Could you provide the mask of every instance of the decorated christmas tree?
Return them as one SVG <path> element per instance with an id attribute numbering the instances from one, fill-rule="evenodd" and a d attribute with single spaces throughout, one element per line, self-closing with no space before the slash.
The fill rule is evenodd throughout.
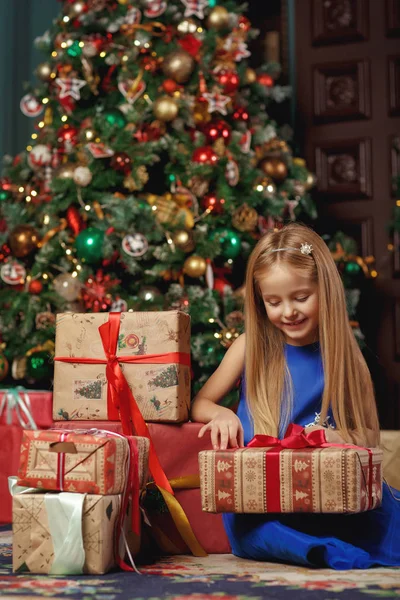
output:
<path id="1" fill-rule="evenodd" d="M 302 159 L 293 157 L 285 125 L 280 126 L 270 117 L 272 105 L 287 98 L 288 88 L 280 83 L 280 65 L 272 63 L 252 68 L 248 43 L 258 34 L 234 1 L 184 0 L 62 0 L 60 16 L 36 44 L 47 56 L 37 69 L 37 82 L 21 100 L 21 111 L 35 121 L 35 132 L 27 148 L 14 158 L 5 158 L 5 171 L 0 182 L 1 217 L 0 240 L 1 255 L 0 326 L 4 352 L 14 379 L 44 384 L 51 379 L 55 318 L 57 311 L 184 310 L 192 317 L 192 348 L 194 391 L 205 381 L 243 327 L 242 288 L 246 259 L 262 233 L 288 220 L 310 220 L 317 216 L 309 192 L 315 181 Z"/>

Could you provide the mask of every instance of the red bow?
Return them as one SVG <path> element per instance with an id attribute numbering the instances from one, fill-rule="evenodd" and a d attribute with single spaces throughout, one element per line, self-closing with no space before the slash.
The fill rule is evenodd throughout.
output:
<path id="1" fill-rule="evenodd" d="M 290 424 L 283 439 L 279 439 L 273 436 L 257 434 L 253 438 L 247 445 L 247 447 L 278 447 L 282 449 L 295 449 L 309 447 L 326 447 L 332 445 L 327 443 L 324 429 L 313 430 L 309 433 L 305 433 L 305 430 L 302 426 L 294 424 Z"/>

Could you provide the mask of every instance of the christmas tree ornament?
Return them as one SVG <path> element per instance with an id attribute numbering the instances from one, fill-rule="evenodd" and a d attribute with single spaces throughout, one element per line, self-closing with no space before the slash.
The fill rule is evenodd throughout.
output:
<path id="1" fill-rule="evenodd" d="M 265 86 L 266 87 L 272 87 L 274 83 L 274 82 L 273 78 L 269 75 L 265 73 L 260 73 L 262 74 L 257 75 L 257 82 L 261 85 Z"/>
<path id="2" fill-rule="evenodd" d="M 74 172 L 76 167 L 76 164 L 67 162 L 68 163 L 64 163 L 56 170 L 55 175 L 56 178 L 65 179 L 73 179 Z"/>
<path id="3" fill-rule="evenodd" d="M 202 198 L 201 204 L 202 208 L 207 211 L 215 215 L 219 215 L 223 213 L 224 209 L 225 199 L 220 197 L 215 193 L 209 193 Z"/>
<path id="4" fill-rule="evenodd" d="M 280 182 L 287 178 L 288 171 L 287 167 L 284 161 L 278 158 L 273 158 L 267 157 L 262 159 L 258 165 L 258 168 L 262 170 L 266 175 L 274 180 Z"/>
<path id="5" fill-rule="evenodd" d="M 29 93 L 24 95 L 20 102 L 20 109 L 22 113 L 26 116 L 31 118 L 35 118 L 39 116 L 44 110 L 44 106 L 33 94 Z"/>
<path id="6" fill-rule="evenodd" d="M 68 48 L 66 52 L 68 56 L 72 57 L 73 58 L 77 58 L 81 56 L 82 54 L 82 48 L 79 41 L 75 40 Z"/>
<path id="7" fill-rule="evenodd" d="M 203 96 L 208 102 L 208 112 L 210 113 L 219 112 L 220 114 L 227 115 L 228 111 L 226 106 L 231 102 L 231 98 L 220 93 L 215 91 L 211 93 L 204 93 Z"/>
<path id="8" fill-rule="evenodd" d="M 232 224 L 237 230 L 242 231 L 246 231 L 250 232 L 255 230 L 258 222 L 258 216 L 257 210 L 252 207 L 250 207 L 245 203 L 237 208 L 234 212 L 232 216 Z"/>
<path id="9" fill-rule="evenodd" d="M 225 7 L 221 6 L 215 6 L 211 11 L 208 16 L 207 21 L 207 26 L 212 29 L 215 29 L 216 31 L 220 31 L 229 27 L 230 21 L 230 13 Z"/>
<path id="10" fill-rule="evenodd" d="M 240 238 L 235 231 L 231 230 L 227 228 L 218 228 L 210 234 L 211 239 L 215 239 L 219 241 L 221 245 L 221 255 L 226 259 L 233 259 L 237 257 L 240 253 L 241 249 L 241 242 Z"/>
<path id="11" fill-rule="evenodd" d="M 118 129 L 123 129 L 126 125 L 127 121 L 125 116 L 119 109 L 116 108 L 112 109 L 108 109 L 103 112 L 102 115 L 104 119 L 109 125 Z"/>
<path id="12" fill-rule="evenodd" d="M 79 166 L 75 168 L 73 175 L 73 179 L 76 184 L 82 187 L 84 187 L 88 186 L 91 182 L 93 177 L 92 174 L 91 170 L 86 166 Z"/>
<path id="13" fill-rule="evenodd" d="M 128 308 L 128 304 L 127 303 L 124 299 L 117 297 L 112 303 L 111 305 L 110 312 L 126 312 Z"/>
<path id="14" fill-rule="evenodd" d="M 112 304 L 112 297 L 110 292 L 120 281 L 116 279 L 112 279 L 109 274 L 104 275 L 103 271 L 99 269 L 94 277 L 92 276 L 87 279 L 81 292 L 81 296 L 85 306 L 85 309 L 91 312 L 99 312 L 109 310 Z"/>
<path id="15" fill-rule="evenodd" d="M 52 160 L 52 152 L 49 146 L 42 144 L 36 144 L 29 153 L 27 158 L 29 166 L 34 170 L 38 170 L 42 168 L 51 164 Z"/>
<path id="16" fill-rule="evenodd" d="M 114 170 L 122 173 L 127 174 L 131 172 L 132 162 L 130 156 L 125 152 L 116 152 L 111 159 L 110 165 Z"/>
<path id="17" fill-rule="evenodd" d="M 73 152 L 75 148 L 78 141 L 78 129 L 72 125 L 64 124 L 57 132 L 57 140 L 60 145 L 60 148 L 63 153 L 69 154 Z"/>
<path id="18" fill-rule="evenodd" d="M 351 261 L 346 262 L 345 266 L 344 267 L 344 271 L 348 274 L 352 276 L 358 275 L 362 270 L 362 267 L 355 261 L 349 260 Z"/>
<path id="19" fill-rule="evenodd" d="M 208 0 L 180 0 L 185 6 L 184 18 L 185 17 L 195 16 L 199 19 L 204 20 L 204 10 L 208 5 Z"/>
<path id="20" fill-rule="evenodd" d="M 36 75 L 41 81 L 46 82 L 50 81 L 53 70 L 51 64 L 47 62 L 43 62 L 38 65 L 35 72 Z"/>
<path id="21" fill-rule="evenodd" d="M 33 352 L 26 357 L 26 378 L 33 381 L 38 382 L 44 380 L 50 380 L 52 376 L 53 370 L 52 358 L 48 351 L 44 350 L 38 350 Z"/>
<path id="22" fill-rule="evenodd" d="M 42 282 L 38 279 L 33 279 L 35 280 L 31 280 L 28 286 L 28 292 L 34 295 L 40 295 L 43 290 L 43 286 Z"/>
<path id="23" fill-rule="evenodd" d="M 148 242 L 146 237 L 142 233 L 135 233 L 126 235 L 123 239 L 121 246 L 123 251 L 127 254 L 134 257 L 139 257 L 144 255 L 148 249 Z"/>
<path id="24" fill-rule="evenodd" d="M 208 143 L 211 144 L 215 143 L 219 139 L 223 139 L 227 143 L 229 142 L 231 135 L 231 128 L 229 124 L 221 118 L 216 118 L 218 119 L 214 119 L 202 127 L 202 131 L 205 135 Z"/>
<path id="25" fill-rule="evenodd" d="M 233 343 L 239 336 L 240 335 L 239 331 L 235 328 L 225 328 L 221 330 L 220 335 L 221 335 L 220 340 L 221 345 L 226 349 L 230 347 Z"/>
<path id="26" fill-rule="evenodd" d="M 10 260 L 10 261 L 2 265 L 0 269 L 0 277 L 3 282 L 9 285 L 16 286 L 24 284 L 26 276 L 26 271 L 23 265 L 18 262 L 14 260 Z"/>
<path id="27" fill-rule="evenodd" d="M 305 185 L 305 189 L 308 191 L 313 188 L 316 184 L 317 183 L 317 179 L 316 175 L 310 172 L 308 172 Z"/>
<path id="28" fill-rule="evenodd" d="M 247 122 L 249 119 L 249 114 L 246 108 L 242 106 L 239 106 L 235 108 L 235 109 L 232 116 L 234 120 Z"/>
<path id="29" fill-rule="evenodd" d="M 192 114 L 195 125 L 201 125 L 206 123 L 212 119 L 211 115 L 208 109 L 209 105 L 207 99 L 200 97 L 195 100 Z"/>
<path id="30" fill-rule="evenodd" d="M 201 146 L 203 147 L 196 148 L 193 152 L 192 157 L 192 161 L 195 163 L 213 165 L 219 161 L 218 156 L 211 146 Z"/>
<path id="31" fill-rule="evenodd" d="M 188 18 L 184 18 L 177 26 L 177 30 L 179 35 L 195 34 L 197 30 L 197 25 L 194 19 Z"/>
<path id="32" fill-rule="evenodd" d="M 39 235 L 36 229 L 31 225 L 19 225 L 12 230 L 9 237 L 9 245 L 14 256 L 21 258 L 28 256 L 32 251 L 36 249 L 39 241 Z"/>
<path id="33" fill-rule="evenodd" d="M 237 310 L 230 313 L 225 317 L 225 321 L 228 328 L 241 329 L 244 325 L 244 314 L 241 310 Z"/>
<path id="34" fill-rule="evenodd" d="M 90 153 L 95 159 L 104 158 L 108 158 L 114 155 L 114 151 L 103 143 L 91 142 L 86 145 L 87 149 Z"/>
<path id="35" fill-rule="evenodd" d="M 162 87 L 165 92 L 169 94 L 173 94 L 174 92 L 178 90 L 179 87 L 177 83 L 172 79 L 167 79 L 162 83 Z"/>
<path id="36" fill-rule="evenodd" d="M 183 50 L 177 50 L 170 53 L 165 56 L 162 67 L 164 73 L 167 78 L 170 78 L 180 84 L 185 83 L 190 78 L 195 66 L 195 61 L 191 55 Z"/>
<path id="37" fill-rule="evenodd" d="M 167 7 L 167 0 L 141 0 L 141 5 L 144 9 L 144 15 L 148 18 L 156 18 L 162 15 L 165 11 Z"/>
<path id="38" fill-rule="evenodd" d="M 35 321 L 36 329 L 41 330 L 43 330 L 54 326 L 56 318 L 54 314 L 49 311 L 46 311 L 42 312 L 36 314 Z"/>
<path id="39" fill-rule="evenodd" d="M 177 117 L 179 110 L 178 104 L 176 100 L 169 96 L 165 95 L 159 97 L 153 104 L 153 112 L 157 119 L 164 122 L 169 122 L 173 120 Z"/>
<path id="40" fill-rule="evenodd" d="M 118 88 L 121 93 L 130 105 L 133 105 L 136 101 L 136 100 L 142 96 L 146 88 L 146 83 L 142 80 L 143 72 L 140 72 L 138 76 L 134 79 L 130 79 L 122 80 L 118 82 Z"/>
<path id="41" fill-rule="evenodd" d="M 79 210 L 76 206 L 72 205 L 67 208 L 66 214 L 66 218 L 67 224 L 75 236 L 77 236 L 79 232 L 84 228 L 84 223 Z"/>
<path id="42" fill-rule="evenodd" d="M 85 2 L 76 0 L 78 1 L 74 2 L 68 6 L 67 15 L 72 19 L 74 19 L 82 15 L 87 9 Z"/>
<path id="43" fill-rule="evenodd" d="M 3 381 L 6 377 L 8 373 L 9 369 L 9 364 L 6 357 L 2 351 L 0 349 L 0 381 Z"/>
<path id="44" fill-rule="evenodd" d="M 26 364 L 27 360 L 25 356 L 23 357 L 18 357 L 13 360 L 11 368 L 11 374 L 14 380 L 21 380 L 25 378 L 26 374 Z"/>
<path id="45" fill-rule="evenodd" d="M 156 299 L 156 298 L 160 296 L 160 292 L 159 289 L 154 286 L 142 286 L 139 291 L 138 296 L 139 299 L 147 303 L 152 304 Z"/>
<path id="46" fill-rule="evenodd" d="M 225 177 L 228 183 L 231 187 L 235 187 L 238 184 L 239 180 L 239 169 L 238 165 L 235 160 L 231 159 L 227 161 L 225 172 Z"/>
<path id="47" fill-rule="evenodd" d="M 0 263 L 2 263 L 10 256 L 11 252 L 11 250 L 7 244 L 5 242 L 0 248 Z"/>
<path id="48" fill-rule="evenodd" d="M 207 265 L 206 261 L 202 256 L 192 255 L 186 259 L 183 265 L 183 272 L 190 277 L 195 278 L 201 277 L 205 274 Z"/>
<path id="49" fill-rule="evenodd" d="M 102 249 L 104 238 L 104 232 L 94 227 L 90 227 L 80 232 L 75 240 L 75 246 L 78 258 L 90 264 L 95 264 L 101 261 L 102 257 Z"/>
<path id="50" fill-rule="evenodd" d="M 271 198 L 276 195 L 277 190 L 276 186 L 272 179 L 268 177 L 261 177 L 256 180 L 253 189 L 261 194 L 265 198 Z"/>
<path id="51" fill-rule="evenodd" d="M 77 101 L 79 101 L 81 97 L 81 93 L 80 90 L 88 84 L 85 80 L 81 80 L 74 78 L 70 78 L 56 78 L 55 81 L 56 85 L 60 88 L 59 93 L 59 99 L 62 100 L 67 98 L 71 98 Z"/>
<path id="52" fill-rule="evenodd" d="M 87 127 L 89 128 L 85 129 L 79 133 L 79 139 L 84 143 L 85 143 L 89 142 L 93 140 L 97 137 L 96 130 L 91 127 Z"/>
<path id="53" fill-rule="evenodd" d="M 200 198 L 208 192 L 209 188 L 209 181 L 199 176 L 194 176 L 190 179 L 188 184 L 192 192 L 196 197 Z"/>
<path id="54" fill-rule="evenodd" d="M 257 80 L 257 74 L 255 70 L 251 68 L 246 68 L 244 76 L 244 83 L 247 84 L 251 84 L 256 82 Z"/>
<path id="55" fill-rule="evenodd" d="M 72 276 L 72 274 L 68 273 L 61 273 L 54 278 L 53 283 L 55 291 L 65 300 L 69 302 L 73 302 L 79 297 L 82 286 L 82 284 L 77 278 Z"/>
<path id="56" fill-rule="evenodd" d="M 216 81 L 221 88 L 223 93 L 229 95 L 236 93 L 239 87 L 240 83 L 240 79 L 238 74 L 236 70 L 225 68 L 221 66 L 213 70 L 213 75 Z"/>
<path id="57" fill-rule="evenodd" d="M 0 203 L 3 203 L 9 201 L 13 196 L 12 192 L 9 190 L 1 189 L 0 192 Z"/>
<path id="58" fill-rule="evenodd" d="M 194 249 L 195 245 L 193 237 L 193 233 L 189 230 L 176 230 L 172 235 L 172 240 L 175 246 L 181 250 L 185 252 L 190 252 Z"/>

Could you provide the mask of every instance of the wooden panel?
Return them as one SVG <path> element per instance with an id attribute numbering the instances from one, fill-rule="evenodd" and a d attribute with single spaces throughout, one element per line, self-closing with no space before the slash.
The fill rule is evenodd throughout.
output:
<path id="1" fill-rule="evenodd" d="M 362 119 L 369 118 L 371 114 L 370 85 L 370 68 L 369 61 L 362 60 L 361 61 L 326 63 L 314 66 L 313 73 L 314 97 L 314 122 L 328 122 L 352 119 Z"/>
<path id="2" fill-rule="evenodd" d="M 335 196 L 334 200 L 345 201 L 351 196 L 353 200 L 357 198 L 361 199 L 372 197 L 371 142 L 369 138 L 361 139 L 325 142 L 315 147 L 315 155 L 316 172 L 318 180 L 318 191 L 326 195 Z"/>
<path id="3" fill-rule="evenodd" d="M 400 37 L 400 0 L 386 0 L 386 35 L 389 37 Z"/>
<path id="4" fill-rule="evenodd" d="M 388 66 L 389 96 L 389 114 L 392 116 L 400 116 L 400 55 L 396 56 L 392 56 L 388 58 Z"/>
<path id="5" fill-rule="evenodd" d="M 340 44 L 368 39 L 369 25 L 368 4 L 367 0 L 314 0 L 312 14 L 312 28 L 313 34 L 312 41 L 313 45 L 323 45 L 339 43 Z"/>

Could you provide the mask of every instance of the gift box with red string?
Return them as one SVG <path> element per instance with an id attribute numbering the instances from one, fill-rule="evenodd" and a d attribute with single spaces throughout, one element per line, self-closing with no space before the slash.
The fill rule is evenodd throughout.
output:
<path id="1" fill-rule="evenodd" d="M 199 455 L 200 480 L 203 512 L 261 513 L 292 513 L 301 512 L 324 513 L 359 513 L 378 507 L 382 498 L 382 450 L 377 448 L 371 449 L 349 445 L 327 444 L 323 430 L 315 430 L 306 435 L 302 426 L 290 425 L 283 441 L 271 436 L 256 435 L 246 448 L 238 449 L 201 451 Z"/>
<path id="2" fill-rule="evenodd" d="M 29 390 L 19 387 L 0 390 L 0 512 L 0 523 L 10 523 L 12 519 L 12 502 L 8 486 L 8 477 L 16 474 L 19 463 L 22 434 L 24 428 L 48 428 L 52 426 L 52 392 L 46 391 Z"/>
<path id="3" fill-rule="evenodd" d="M 132 411 L 139 410 L 145 421 L 182 422 L 188 419 L 190 400 L 190 316 L 179 311 L 140 312 L 84 314 L 70 313 L 57 315 L 55 358 L 53 420 L 102 420 L 117 421 L 124 418 L 120 411 L 125 411 L 126 417 L 134 422 L 136 418 Z"/>

